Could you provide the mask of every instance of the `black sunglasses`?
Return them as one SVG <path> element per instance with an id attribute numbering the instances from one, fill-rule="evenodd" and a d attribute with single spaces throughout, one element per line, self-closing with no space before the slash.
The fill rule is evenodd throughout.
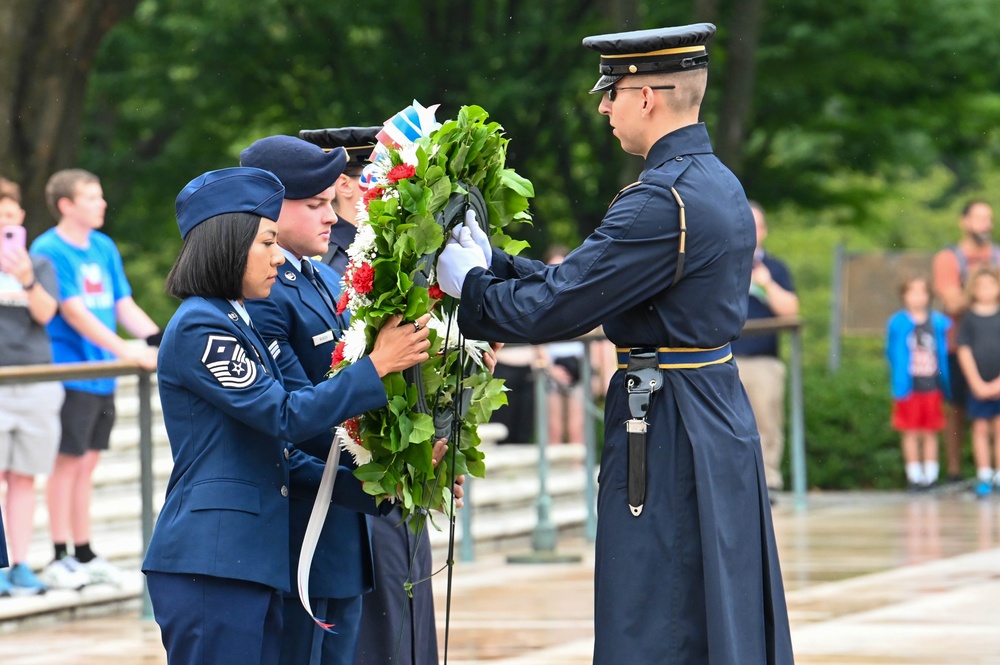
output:
<path id="1" fill-rule="evenodd" d="M 610 102 L 614 102 L 617 95 L 617 91 L 622 90 L 642 89 L 647 87 L 654 90 L 670 90 L 675 89 L 676 86 L 672 85 L 665 85 L 663 86 L 631 86 L 611 87 L 607 90 L 608 100 Z"/>

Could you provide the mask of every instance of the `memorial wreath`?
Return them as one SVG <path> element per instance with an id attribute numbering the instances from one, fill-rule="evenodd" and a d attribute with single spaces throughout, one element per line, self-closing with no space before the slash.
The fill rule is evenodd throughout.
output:
<path id="1" fill-rule="evenodd" d="M 476 426 L 488 421 L 493 411 L 507 402 L 502 380 L 493 378 L 482 362 L 487 342 L 464 339 L 457 326 L 457 302 L 438 288 L 434 272 L 435 261 L 453 227 L 463 222 L 471 208 L 494 246 L 515 255 L 527 245 L 504 233 L 511 222 L 530 222 L 528 199 L 533 196 L 532 184 L 505 165 L 508 142 L 501 127 L 479 106 L 462 106 L 456 118 L 439 125 L 434 118 L 436 106 L 425 108 L 416 102 L 386 122 L 361 182 L 365 192 L 359 207 L 356 238 L 348 250 L 349 261 L 337 310 L 351 312 L 352 322 L 333 352 L 331 372 L 335 373 L 370 352 L 378 330 L 392 314 L 411 322 L 430 312 L 430 359 L 406 373 L 393 373 L 383 378 L 389 405 L 346 422 L 336 437 L 358 464 L 354 474 L 362 481 L 366 492 L 382 500 L 399 500 L 405 515 L 424 514 L 435 508 L 450 509 L 451 479 L 460 474 L 483 477 L 486 469 Z M 451 451 L 435 468 L 431 457 L 435 440 L 448 437 Z"/>

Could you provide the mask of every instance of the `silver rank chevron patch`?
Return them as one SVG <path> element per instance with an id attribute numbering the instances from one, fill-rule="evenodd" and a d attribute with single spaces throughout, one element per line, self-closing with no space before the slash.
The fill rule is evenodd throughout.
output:
<path id="1" fill-rule="evenodd" d="M 211 335 L 208 340 L 202 359 L 202 362 L 224 388 L 244 388 L 250 385 L 255 381 L 257 373 L 256 363 L 249 359 L 240 343 L 234 337 Z"/>

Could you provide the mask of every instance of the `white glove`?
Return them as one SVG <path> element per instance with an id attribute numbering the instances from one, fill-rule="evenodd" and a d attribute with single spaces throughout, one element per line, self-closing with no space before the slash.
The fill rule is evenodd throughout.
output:
<path id="1" fill-rule="evenodd" d="M 470 230 L 471 235 L 471 239 L 474 243 L 483 253 L 486 263 L 487 268 L 491 267 L 492 261 L 492 248 L 488 237 L 479 225 L 477 219 L 475 211 L 470 208 L 465 214 L 464 226 Z"/>
<path id="2" fill-rule="evenodd" d="M 465 279 L 469 271 L 476 267 L 487 268 L 482 252 L 472 239 L 470 230 L 463 226 L 447 243 L 438 260 L 436 270 L 439 287 L 446 293 L 460 299 Z"/>

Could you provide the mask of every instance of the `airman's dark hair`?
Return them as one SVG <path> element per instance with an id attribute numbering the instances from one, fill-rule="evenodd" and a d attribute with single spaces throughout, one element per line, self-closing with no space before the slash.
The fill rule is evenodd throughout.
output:
<path id="1" fill-rule="evenodd" d="M 190 296 L 217 297 L 229 300 L 241 300 L 243 296 L 243 279 L 247 266 L 249 252 L 257 235 L 261 217 L 253 214 L 240 212 L 217 215 L 195 226 L 188 234 L 166 280 L 166 293 L 182 300 Z"/>

